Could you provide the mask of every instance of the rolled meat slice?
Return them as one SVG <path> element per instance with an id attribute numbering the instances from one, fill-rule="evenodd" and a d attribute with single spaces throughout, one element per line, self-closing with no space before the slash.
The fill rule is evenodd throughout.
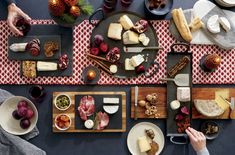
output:
<path id="1" fill-rule="evenodd" d="M 78 109 L 81 119 L 85 121 L 86 119 L 87 121 L 87 117 L 92 115 L 93 113 L 94 115 L 95 109 L 95 102 L 93 97 L 88 95 L 89 96 L 85 96 L 81 98 L 80 103 Z"/>
<path id="2" fill-rule="evenodd" d="M 103 112 L 98 112 L 96 116 L 96 126 L 97 130 L 103 130 L 107 125 L 108 127 L 109 121 L 109 117 L 107 113 Z"/>

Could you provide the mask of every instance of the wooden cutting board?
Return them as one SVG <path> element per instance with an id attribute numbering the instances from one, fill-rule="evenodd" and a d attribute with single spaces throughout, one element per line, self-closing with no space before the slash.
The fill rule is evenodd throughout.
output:
<path id="1" fill-rule="evenodd" d="M 77 132 L 125 132 L 126 130 L 126 93 L 124 92 L 53 92 L 52 109 L 52 117 L 53 121 L 52 126 L 53 132 L 66 132 L 70 133 Z M 120 106 L 119 108 L 121 116 L 117 116 L 121 118 L 121 127 L 119 128 L 109 128 L 109 126 L 102 130 L 91 130 L 85 129 L 81 127 L 78 127 L 77 124 L 84 124 L 81 122 L 77 122 L 75 121 L 79 121 L 75 115 L 77 115 L 77 104 L 75 103 L 77 95 L 84 96 L 88 95 L 95 96 L 105 96 L 105 97 L 118 95 L 122 97 L 121 98 L 119 105 Z M 63 113 L 68 114 L 71 118 L 72 123 L 70 128 L 68 130 L 62 131 L 58 130 L 55 126 L 55 119 L 58 114 L 62 114 Z M 65 94 L 71 97 L 71 103 L 72 103 L 68 110 L 64 111 L 61 111 L 56 108 L 54 104 L 55 100 L 55 97 L 59 94 Z M 115 117 L 115 114 L 111 115 L 113 116 L 110 115 L 110 122 L 108 123 L 111 123 L 111 122 L 113 118 L 111 117 Z M 102 104 L 102 102 L 100 103 L 95 102 L 95 104 Z M 115 123 L 116 122 L 112 122 L 114 125 Z"/>
<path id="2" fill-rule="evenodd" d="M 195 99 L 214 100 L 215 98 L 215 92 L 219 90 L 228 89 L 229 91 L 229 100 L 228 98 L 229 102 L 231 97 L 235 97 L 235 88 L 193 88 L 192 95 L 193 100 Z M 192 115 L 193 113 L 192 118 L 195 119 L 211 119 L 202 115 L 196 110 L 194 106 L 192 106 Z M 212 118 L 215 119 L 230 119 L 230 113 L 231 111 L 229 107 L 224 113 L 222 113 L 224 114 L 216 118 Z"/>
<path id="3" fill-rule="evenodd" d="M 166 87 L 139 87 L 138 100 L 144 100 L 147 95 L 153 93 L 157 93 L 158 97 L 159 97 L 157 107 L 159 116 L 158 114 L 158 118 L 160 119 L 165 118 L 167 117 L 166 104 Z M 138 106 L 137 109 L 137 114 L 138 118 L 154 118 L 154 116 L 147 116 L 145 113 L 145 108 Z M 134 111 L 135 93 L 135 89 L 133 86 L 131 89 L 131 118 L 134 118 Z"/>
<path id="4" fill-rule="evenodd" d="M 160 115 L 159 115 L 158 119 L 162 119 L 167 118 L 167 111 L 166 106 L 167 108 L 166 97 L 166 87 L 139 87 L 139 91 L 138 100 L 140 100 L 144 99 L 147 94 L 156 93 L 158 94 L 159 98 L 159 104 L 157 105 L 158 111 Z M 230 93 L 230 97 L 231 97 L 235 97 L 235 88 L 192 88 L 192 99 L 202 99 L 206 100 L 207 99 L 211 100 L 215 99 L 215 92 L 219 90 L 228 89 Z M 208 118 L 202 115 L 196 110 L 194 106 L 192 106 L 192 119 L 210 119 L 212 118 Z M 134 102 L 135 90 L 133 86 L 131 89 L 131 118 L 134 118 Z M 145 115 L 145 108 L 138 106 L 137 110 L 138 112 L 138 118 L 154 118 L 154 116 L 148 117 L 150 116 Z M 219 117 L 212 119 L 230 119 L 229 115 L 230 115 L 231 110 L 229 109 L 227 109 L 224 113 L 224 114 Z M 230 100 L 230 98 L 229 97 L 229 102 Z"/>

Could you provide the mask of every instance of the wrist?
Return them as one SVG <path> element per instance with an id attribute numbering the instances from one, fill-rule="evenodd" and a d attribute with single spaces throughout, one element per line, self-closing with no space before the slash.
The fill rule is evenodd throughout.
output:
<path id="1" fill-rule="evenodd" d="M 197 152 L 197 155 L 209 155 L 209 151 L 208 151 L 207 147 L 203 147 L 203 148 L 195 152 Z"/>

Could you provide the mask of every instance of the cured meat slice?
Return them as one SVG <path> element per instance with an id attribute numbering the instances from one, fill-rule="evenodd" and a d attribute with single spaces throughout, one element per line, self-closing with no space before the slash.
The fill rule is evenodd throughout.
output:
<path id="1" fill-rule="evenodd" d="M 78 109 L 81 119 L 85 121 L 86 119 L 87 121 L 87 117 L 92 115 L 93 113 L 94 115 L 95 109 L 95 102 L 93 97 L 91 96 L 85 96 L 81 98 L 80 103 Z"/>
<path id="2" fill-rule="evenodd" d="M 109 121 L 109 117 L 107 113 L 103 112 L 98 112 L 96 116 L 96 120 L 95 118 L 96 122 L 96 126 L 97 130 L 101 130 L 105 128 L 107 125 L 108 127 Z"/>

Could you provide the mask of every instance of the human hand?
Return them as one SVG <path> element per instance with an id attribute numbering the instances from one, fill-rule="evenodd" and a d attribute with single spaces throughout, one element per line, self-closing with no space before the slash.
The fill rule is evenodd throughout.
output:
<path id="1" fill-rule="evenodd" d="M 8 15 L 7 22 L 12 32 L 21 36 L 23 36 L 23 33 L 17 29 L 15 25 L 16 21 L 19 17 L 23 17 L 27 22 L 30 22 L 31 18 L 26 14 L 19 8 L 13 3 L 12 2 L 9 6 L 8 4 Z"/>
<path id="2" fill-rule="evenodd" d="M 206 138 L 203 133 L 196 130 L 190 127 L 189 126 L 186 130 L 187 135 L 189 136 L 190 142 L 194 150 L 197 152 L 205 148 L 206 146 Z"/>

